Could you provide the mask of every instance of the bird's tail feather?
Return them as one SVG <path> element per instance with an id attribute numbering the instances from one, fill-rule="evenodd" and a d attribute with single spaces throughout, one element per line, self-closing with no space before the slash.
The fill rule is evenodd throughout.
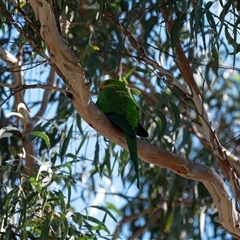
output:
<path id="1" fill-rule="evenodd" d="M 139 176 L 138 159 L 137 144 L 137 140 L 135 136 L 134 137 L 129 135 L 130 134 L 125 133 L 126 140 L 128 145 L 130 156 L 134 164 L 135 171 L 137 175 L 137 186 L 139 189 Z"/>

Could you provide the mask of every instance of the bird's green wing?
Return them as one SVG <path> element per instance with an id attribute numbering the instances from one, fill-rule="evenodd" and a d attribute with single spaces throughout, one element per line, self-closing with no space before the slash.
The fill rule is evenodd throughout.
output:
<path id="1" fill-rule="evenodd" d="M 127 121 L 124 116 L 121 116 L 115 113 L 106 113 L 105 115 L 107 116 L 109 120 L 125 132 L 129 134 L 131 136 L 135 136 L 136 134 L 133 130 L 129 123 Z"/>

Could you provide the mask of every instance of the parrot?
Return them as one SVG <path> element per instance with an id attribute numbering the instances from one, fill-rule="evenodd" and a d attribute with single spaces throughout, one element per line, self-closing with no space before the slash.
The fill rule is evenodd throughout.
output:
<path id="1" fill-rule="evenodd" d="M 113 124 L 122 129 L 125 135 L 126 141 L 128 146 L 130 157 L 133 162 L 135 170 L 137 177 L 137 186 L 139 189 L 139 176 L 138 159 L 137 142 L 136 135 L 144 137 L 148 137 L 148 133 L 139 122 L 139 108 L 129 93 L 129 89 L 125 83 L 119 80 L 113 79 L 109 79 L 102 82 L 99 89 L 100 91 L 96 104 Z"/>

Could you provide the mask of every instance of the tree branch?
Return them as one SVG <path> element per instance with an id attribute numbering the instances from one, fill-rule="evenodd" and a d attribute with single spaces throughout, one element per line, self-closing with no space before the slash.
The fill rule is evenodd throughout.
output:
<path id="1" fill-rule="evenodd" d="M 198 114 L 202 121 L 202 127 L 204 136 L 210 147 L 213 153 L 216 157 L 221 168 L 225 176 L 229 182 L 234 192 L 238 202 L 240 202 L 240 186 L 237 177 L 240 177 L 240 160 L 229 151 L 222 146 L 215 131 L 212 129 L 211 124 L 209 120 L 207 111 L 204 106 L 204 102 L 201 95 L 196 83 L 188 61 L 183 50 L 179 39 L 177 39 L 176 50 L 177 61 L 176 62 L 180 72 L 184 79 L 191 92 L 191 96 L 190 97 L 196 108 Z M 165 19 L 167 26 L 167 31 L 169 36 L 171 37 L 173 24 L 173 18 L 171 12 L 170 14 L 167 5 L 161 8 L 162 15 Z M 167 3 L 167 1 L 164 2 Z"/>

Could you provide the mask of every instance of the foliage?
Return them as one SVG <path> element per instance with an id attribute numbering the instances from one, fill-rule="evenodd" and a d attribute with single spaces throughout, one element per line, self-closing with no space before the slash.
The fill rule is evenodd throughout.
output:
<path id="1" fill-rule="evenodd" d="M 209 193 L 201 183 L 184 178 L 166 169 L 162 169 L 142 162 L 141 169 L 140 189 L 136 190 L 136 176 L 128 153 L 92 130 L 76 112 L 71 104 L 71 99 L 56 91 L 50 96 L 45 114 L 31 130 L 32 134 L 26 142 L 27 129 L 13 116 L 7 118 L 6 114 L 14 108 L 14 94 L 6 87 L 1 87 L 1 130 L 5 127 L 16 127 L 15 131 L 7 129 L 12 135 L 0 138 L 1 182 L 0 214 L 1 234 L 5 239 L 74 239 L 97 239 L 101 237 L 107 239 L 121 238 L 158 239 L 201 239 L 203 235 L 209 239 L 231 237 L 219 229 L 213 212 L 216 208 Z M 197 129 L 202 124 L 198 113 L 190 100 L 152 66 L 144 61 L 148 58 L 170 71 L 181 84 L 185 82 L 179 70 L 176 59 L 178 38 L 180 41 L 203 98 L 213 126 L 217 131 L 222 144 L 238 157 L 239 115 L 238 108 L 240 80 L 235 65 L 239 57 L 239 18 L 238 7 L 230 1 L 225 2 L 219 1 L 134 1 L 73 1 L 57 1 L 55 17 L 64 16 L 71 24 L 64 36 L 77 53 L 86 73 L 86 78 L 92 79 L 91 96 L 95 102 L 101 80 L 108 78 L 128 77 L 129 85 L 141 91 L 143 95 L 135 97 L 142 110 L 140 118 L 150 135 L 146 141 L 152 144 L 194 161 L 204 164 L 218 170 L 219 166 L 210 148 L 203 140 Z M 1 46 L 15 56 L 19 55 L 23 68 L 24 84 L 47 84 L 47 79 L 50 68 L 44 55 L 47 48 L 40 36 L 39 23 L 28 1 L 16 8 L 10 1 L 5 2 L 0 0 L 1 24 Z M 25 90 L 24 98 L 31 115 L 38 111 L 44 99 L 41 90 Z M 29 176 L 22 164 L 25 160 L 24 149 L 30 141 L 34 141 L 36 161 L 33 174 Z M 1 83 L 14 83 L 14 69 L 0 61 Z M 57 76 L 56 87 L 66 89 L 64 82 Z M 167 32 L 167 21 L 171 16 L 173 21 L 171 32 Z M 201 223 L 202 218 L 209 222 L 203 232 Z M 91 208 L 95 208 L 97 215 L 92 215 Z M 168 11 L 164 15 L 163 9 L 167 6 Z M 11 15 L 16 25 L 11 24 Z M 25 15 L 31 20 L 32 24 L 27 21 Z M 17 25 L 23 32 L 18 33 Z M 145 50 L 145 55 L 141 53 L 141 49 Z M 218 173 L 224 178 L 223 172 Z"/>

